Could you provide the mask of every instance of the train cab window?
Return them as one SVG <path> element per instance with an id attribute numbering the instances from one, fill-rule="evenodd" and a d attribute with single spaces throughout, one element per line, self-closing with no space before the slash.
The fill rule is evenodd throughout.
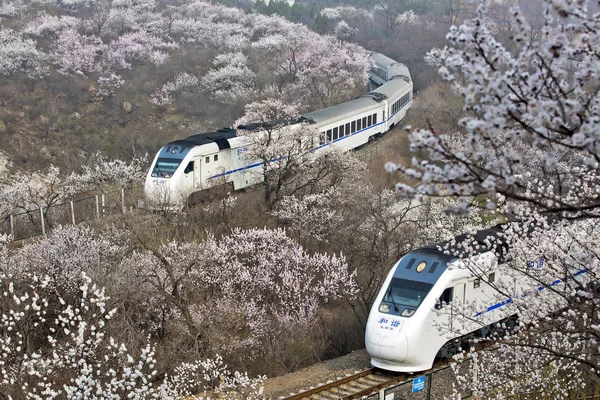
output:
<path id="1" fill-rule="evenodd" d="M 367 117 L 363 117 L 362 119 L 362 123 L 363 129 L 367 127 Z"/>
<path id="2" fill-rule="evenodd" d="M 372 126 L 372 117 L 370 114 L 367 118 L 367 126 Z"/>
<path id="3" fill-rule="evenodd" d="M 330 128 L 326 133 L 327 137 L 327 141 L 331 142 L 332 140 L 332 131 Z"/>
<path id="4" fill-rule="evenodd" d="M 453 295 L 453 289 L 452 287 L 444 290 L 444 291 L 440 297 L 436 302 L 435 309 L 439 310 L 444 306 L 442 305 L 448 304 L 452 301 Z"/>
<path id="5" fill-rule="evenodd" d="M 495 273 L 490 273 L 488 278 L 488 282 L 491 283 L 495 281 Z"/>
<path id="6" fill-rule="evenodd" d="M 409 317 L 413 315 L 422 302 L 426 297 L 433 285 L 425 282 L 415 281 L 394 277 L 391 282 L 384 295 L 378 311 L 392 314 Z"/>
<path id="7" fill-rule="evenodd" d="M 377 123 L 377 115 L 376 113 L 372 115 L 372 121 L 373 125 L 376 125 Z"/>
<path id="8" fill-rule="evenodd" d="M 351 134 L 350 129 L 350 123 L 347 123 L 345 126 L 345 135 L 347 135 Z"/>
<path id="9" fill-rule="evenodd" d="M 152 172 L 152 177 L 169 178 L 173 175 L 181 163 L 181 159 L 163 158 L 159 158 Z"/>
<path id="10" fill-rule="evenodd" d="M 332 136 L 333 140 L 339 139 L 338 138 L 338 128 L 336 127 L 337 128 L 333 128 L 333 134 Z"/>
<path id="11" fill-rule="evenodd" d="M 351 124 L 351 133 L 355 133 L 356 131 L 356 121 L 352 121 Z"/>
<path id="12" fill-rule="evenodd" d="M 184 171 L 185 174 L 187 174 L 193 171 L 194 169 L 194 161 L 190 161 L 187 165 Z"/>
<path id="13" fill-rule="evenodd" d="M 218 156 L 216 153 L 214 156 L 214 160 L 213 158 L 214 161 L 218 161 Z"/>

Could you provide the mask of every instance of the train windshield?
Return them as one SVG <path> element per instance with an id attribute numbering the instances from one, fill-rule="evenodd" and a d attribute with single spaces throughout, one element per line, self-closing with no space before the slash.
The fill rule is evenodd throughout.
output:
<path id="1" fill-rule="evenodd" d="M 381 312 L 404 316 L 412 316 L 429 292 L 433 285 L 429 283 L 421 282 L 398 278 L 393 278 L 383 298 L 382 303 L 379 308 Z"/>
<path id="2" fill-rule="evenodd" d="M 180 164 L 182 160 L 173 158 L 158 158 L 151 175 L 153 177 L 170 178 L 176 170 Z"/>

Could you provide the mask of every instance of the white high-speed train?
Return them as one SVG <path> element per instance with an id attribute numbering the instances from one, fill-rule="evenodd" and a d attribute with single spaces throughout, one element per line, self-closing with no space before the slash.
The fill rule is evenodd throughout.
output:
<path id="1" fill-rule="evenodd" d="M 145 183 L 145 193 L 151 205 L 172 208 L 181 208 L 191 194 L 211 187 L 216 182 L 230 184 L 236 190 L 262 182 L 264 176 L 259 172 L 263 162 L 245 157 L 248 147 L 253 145 L 253 137 L 246 135 L 239 135 L 235 129 L 226 128 L 213 132 L 197 134 L 184 139 L 171 142 L 162 147 L 155 157 L 148 172 Z M 347 150 L 354 149 L 368 142 L 370 138 L 385 133 L 403 119 L 412 103 L 413 84 L 407 67 L 379 53 L 369 53 L 375 65 L 370 72 L 370 79 L 381 86 L 376 89 L 353 100 L 316 111 L 304 114 L 298 124 L 305 123 L 322 133 L 323 143 L 316 144 L 315 151 L 331 145 Z M 260 131 L 248 135 L 260 135 Z"/>
<path id="2" fill-rule="evenodd" d="M 501 320 L 506 326 L 515 323 L 518 313 L 511 298 L 499 298 L 494 285 L 510 283 L 523 298 L 535 293 L 550 297 L 554 292 L 534 279 L 522 275 L 515 279 L 515 273 L 491 247 L 496 246 L 502 254 L 506 254 L 506 242 L 503 238 L 501 225 L 478 232 L 474 235 L 461 235 L 451 244 L 447 243 L 411 251 L 402 257 L 393 267 L 386 278 L 370 312 L 365 333 L 365 344 L 373 366 L 397 372 L 416 372 L 431 369 L 436 356 L 446 357 L 455 353 L 474 336 L 484 335 Z M 478 248 L 463 259 L 446 254 L 439 249 L 459 248 L 467 239 L 470 245 L 476 243 Z M 581 282 L 591 279 L 586 269 L 573 268 L 572 275 L 575 280 Z M 531 263 L 531 267 L 543 271 L 544 258 Z M 564 285 L 564 281 L 557 277 L 549 286 Z M 474 270 L 486 271 L 485 276 L 477 275 Z M 485 267 L 476 269 L 476 265 Z"/>

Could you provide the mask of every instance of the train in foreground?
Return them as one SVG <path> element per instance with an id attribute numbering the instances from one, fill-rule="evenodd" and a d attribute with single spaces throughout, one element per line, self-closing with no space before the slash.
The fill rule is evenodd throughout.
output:
<path id="1" fill-rule="evenodd" d="M 370 311 L 365 333 L 365 344 L 373 366 L 395 372 L 418 372 L 430 369 L 437 357 L 447 358 L 470 345 L 469 339 L 486 336 L 499 323 L 508 326 L 517 322 L 518 311 L 510 298 L 499 298 L 495 288 L 507 283 L 514 285 L 515 293 L 522 293 L 523 298 L 536 293 L 545 296 L 552 296 L 553 290 L 543 290 L 548 286 L 540 286 L 540 281 L 523 275 L 515 279 L 515 271 L 509 268 L 503 258 L 507 248 L 502 226 L 498 226 L 480 231 L 473 235 L 462 235 L 449 242 L 408 252 L 393 266 L 383 284 Z M 466 257 L 461 258 L 450 255 L 467 240 L 477 248 Z M 580 281 L 590 278 L 586 269 L 572 270 L 573 278 Z M 530 263 L 532 268 L 543 271 L 544 257 Z M 549 286 L 564 285 L 564 281 L 557 277 Z"/>
<path id="2" fill-rule="evenodd" d="M 248 147 L 253 145 L 253 138 L 249 135 L 260 135 L 261 131 L 242 134 L 235 129 L 226 128 L 217 131 L 197 134 L 168 143 L 161 148 L 153 160 L 145 181 L 145 194 L 151 205 L 173 209 L 181 209 L 186 203 L 190 195 L 210 188 L 217 183 L 231 185 L 235 191 L 260 183 L 264 178 L 261 172 L 262 162 L 245 156 Z M 335 146 L 345 151 L 354 149 L 363 145 L 372 138 L 383 134 L 400 122 L 405 116 L 412 103 L 413 85 L 409 71 L 406 66 L 378 53 L 370 53 L 373 63 L 369 78 L 380 87 L 353 100 L 319 110 L 304 114 L 297 124 L 304 123 L 320 131 L 322 139 L 311 151 L 321 151 L 329 146 Z"/>

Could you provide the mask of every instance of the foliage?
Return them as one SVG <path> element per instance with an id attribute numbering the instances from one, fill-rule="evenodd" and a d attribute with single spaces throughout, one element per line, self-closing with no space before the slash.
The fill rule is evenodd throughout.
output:
<path id="1" fill-rule="evenodd" d="M 47 56 L 44 52 L 37 50 L 35 42 L 31 39 L 25 38 L 19 33 L 9 29 L 0 29 L 0 74 L 7 75 L 23 71 L 29 78 L 37 78 L 46 74 L 47 68 L 44 62 Z"/>
<path id="2" fill-rule="evenodd" d="M 352 297 L 356 291 L 353 273 L 349 270 L 344 258 L 322 254 L 309 254 L 284 233 L 282 229 L 253 229 L 245 231 L 236 228 L 231 234 L 219 240 L 211 237 L 199 244 L 185 244 L 171 243 L 152 252 L 136 253 L 123 263 L 125 268 L 141 278 L 140 289 L 148 293 L 149 303 L 159 305 L 162 301 L 174 310 L 169 325 L 182 324 L 203 352 L 213 352 L 252 359 L 257 357 L 276 356 L 282 344 L 297 339 L 285 337 L 288 332 L 309 332 L 317 317 L 320 306 L 344 297 Z"/>
<path id="3" fill-rule="evenodd" d="M 333 146 L 317 148 L 321 142 L 321 133 L 299 119 L 298 107 L 294 105 L 287 105 L 277 99 L 268 99 L 246 105 L 246 114 L 235 123 L 240 128 L 239 133 L 248 133 L 249 142 L 248 149 L 243 156 L 254 162 L 258 159 L 262 164 L 262 172 L 265 202 L 270 209 L 285 196 L 301 191 L 318 192 L 323 188 L 357 176 L 364 168 L 349 154 L 344 154 Z"/>
<path id="4" fill-rule="evenodd" d="M 31 175 L 25 174 L 18 177 L 8 184 L 0 185 L 0 215 L 6 215 L 20 211 L 38 210 L 42 207 L 46 209 L 77 194 L 109 184 L 114 184 L 124 187 L 128 187 L 135 183 L 142 182 L 145 176 L 144 166 L 146 162 L 145 158 L 134 158 L 130 164 L 120 160 L 108 160 L 97 152 L 90 160 L 89 165 L 83 165 L 81 173 L 73 173 L 66 175 L 60 173 L 60 169 L 54 166 L 50 166 L 47 172 Z"/>
<path id="5" fill-rule="evenodd" d="M 440 73 L 463 99 L 468 117 L 461 122 L 467 133 L 440 133 L 432 129 L 422 129 L 410 133 L 411 149 L 425 156 L 413 159 L 411 167 L 388 164 L 388 170 L 401 172 L 416 184 L 398 183 L 400 193 L 413 198 L 452 197 L 457 203 L 445 208 L 448 212 L 469 215 L 479 207 L 495 210 L 514 221 L 506 225 L 506 241 L 510 250 L 505 256 L 508 270 L 498 282 L 488 279 L 495 265 L 470 263 L 466 266 L 496 290 L 496 302 L 511 301 L 521 320 L 520 328 L 506 334 L 498 352 L 479 356 L 479 369 L 496 372 L 474 380 L 466 375 L 462 387 L 493 397 L 497 396 L 491 389 L 501 383 L 510 395 L 534 389 L 561 399 L 568 396 L 568 386 L 552 389 L 556 375 L 581 377 L 583 369 L 598 374 L 598 292 L 594 289 L 598 279 L 597 219 L 598 215 L 598 141 L 599 99 L 598 95 L 600 14 L 591 14 L 588 1 L 545 1 L 541 36 L 518 7 L 511 8 L 512 44 L 506 46 L 495 38 L 489 23 L 490 2 L 483 2 L 473 19 L 451 29 L 448 36 L 450 47 L 431 55 L 431 62 L 441 62 Z M 479 311 L 471 304 L 464 304 L 464 322 Z M 468 257 L 475 249 L 468 242 L 459 252 Z M 517 383 L 506 383 L 511 378 L 518 379 Z"/>
<path id="6" fill-rule="evenodd" d="M 163 68 L 182 46 L 215 49 L 214 68 L 202 77 L 196 76 L 194 69 L 175 71 L 176 78 L 158 90 L 154 102 L 158 104 L 167 104 L 172 93 L 190 87 L 190 77 L 202 82 L 201 89 L 224 102 L 275 87 L 279 93 L 299 89 L 308 90 L 307 96 L 320 96 L 323 103 L 332 104 L 332 93 L 319 87 L 337 76 L 327 75 L 311 86 L 304 79 L 335 67 L 340 76 L 335 83 L 337 96 L 346 96 L 355 85 L 365 79 L 368 66 L 364 52 L 358 46 L 337 42 L 334 38 L 320 36 L 308 30 L 305 26 L 288 22 L 278 16 L 268 17 L 257 14 L 245 14 L 242 10 L 190 0 L 176 8 L 164 7 L 153 1 L 115 2 L 110 4 L 73 2 L 69 3 L 48 1 L 47 7 L 53 10 L 53 15 L 46 12 L 32 10 L 31 14 L 10 14 L 8 18 L 15 27 L 24 26 L 21 30 L 3 29 L 0 38 L 0 50 L 3 54 L 0 74 L 13 75 L 24 72 L 33 77 L 42 75 L 54 64 L 58 73 L 86 77 L 126 76 L 123 72 L 144 61 L 152 63 L 157 69 Z M 286 75 L 283 80 L 270 81 L 263 71 L 260 81 L 255 82 L 254 75 L 262 68 L 265 63 L 277 78 L 283 71 Z M 275 71 L 284 63 L 291 63 L 293 70 Z M 301 101 L 306 105 L 311 104 L 306 96 Z M 14 1 L 14 6 L 27 7 Z M 121 85 L 113 85 L 114 91 Z"/>
<path id="7" fill-rule="evenodd" d="M 90 278 L 82 273 L 79 286 L 73 296 L 64 298 L 57 295 L 49 283 L 52 279 L 47 276 L 30 275 L 19 281 L 6 275 L 0 283 L 2 289 L 0 341 L 3 357 L 0 361 L 0 391 L 6 398 L 61 399 L 93 398 L 106 399 L 134 398 L 139 399 L 175 399 L 182 395 L 191 395 L 198 400 L 205 396 L 189 392 L 191 388 L 211 389 L 216 393 L 244 394 L 255 399 L 262 391 L 262 378 L 250 379 L 245 375 L 228 371 L 220 359 L 200 361 L 193 364 L 183 364 L 169 377 L 157 383 L 155 348 L 150 343 L 137 350 L 137 356 L 132 356 L 129 350 L 107 334 L 107 327 L 116 310 L 108 307 L 104 290 L 93 284 Z M 224 378 L 217 384 L 219 377 Z"/>

